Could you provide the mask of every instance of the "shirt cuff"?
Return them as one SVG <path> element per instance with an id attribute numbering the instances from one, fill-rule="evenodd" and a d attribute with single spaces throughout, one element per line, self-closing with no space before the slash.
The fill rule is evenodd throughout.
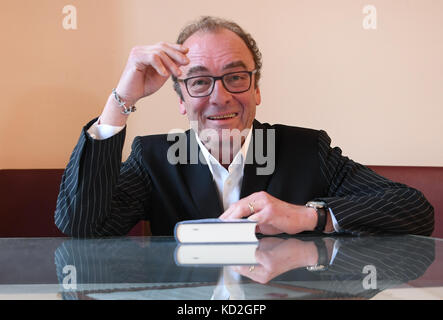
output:
<path id="1" fill-rule="evenodd" d="M 340 244 L 339 239 L 335 239 L 334 242 L 333 250 L 329 264 L 332 265 L 339 250 Z"/>
<path id="2" fill-rule="evenodd" d="M 333 225 L 334 231 L 330 232 L 325 232 L 323 233 L 328 234 L 336 232 L 340 232 L 340 230 L 341 230 L 339 225 L 335 217 L 331 208 L 328 208 L 332 221 Z"/>
<path id="3" fill-rule="evenodd" d="M 115 135 L 121 131 L 122 129 L 123 131 L 124 126 L 115 126 L 104 124 L 99 124 L 100 118 L 87 130 L 87 132 L 91 137 L 92 138 L 96 140 L 104 140 L 109 138 Z"/>

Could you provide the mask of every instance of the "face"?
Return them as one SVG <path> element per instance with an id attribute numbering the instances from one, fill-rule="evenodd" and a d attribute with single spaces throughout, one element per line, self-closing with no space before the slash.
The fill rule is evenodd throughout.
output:
<path id="1" fill-rule="evenodd" d="M 184 100 L 180 100 L 180 112 L 187 115 L 192 124 L 198 123 L 199 135 L 203 129 L 213 129 L 218 132 L 219 139 L 221 139 L 223 129 L 238 129 L 240 132 L 252 126 L 256 111 L 256 107 L 261 101 L 259 88 L 254 86 L 255 79 L 253 74 L 251 87 L 248 91 L 241 93 L 231 93 L 227 91 L 220 80 L 216 80 L 214 89 L 210 96 L 198 98 L 190 97 L 184 84 L 180 82 Z M 187 65 L 181 67 L 182 74 L 180 78 L 184 79 L 193 76 L 205 75 L 220 76 L 230 72 L 254 70 L 255 66 L 252 54 L 241 38 L 229 30 L 223 29 L 214 33 L 210 32 L 197 32 L 187 39 L 183 45 L 189 48 L 187 56 L 191 62 Z"/>

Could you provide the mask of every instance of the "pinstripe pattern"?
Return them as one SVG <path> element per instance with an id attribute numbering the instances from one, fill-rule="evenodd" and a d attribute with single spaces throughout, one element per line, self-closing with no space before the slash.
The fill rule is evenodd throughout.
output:
<path id="1" fill-rule="evenodd" d="M 162 154 L 168 147 L 165 136 L 138 137 L 134 139 L 131 153 L 127 161 L 121 164 L 121 154 L 125 137 L 125 130 L 106 140 L 93 140 L 86 132 L 94 118 L 84 129 L 70 159 L 61 182 L 54 222 L 63 233 L 78 237 L 125 235 L 141 219 L 150 220 L 153 234 L 158 235 L 172 234 L 174 224 L 180 220 L 219 216 L 220 212 L 215 210 L 217 199 L 207 166 L 189 168 L 193 165 L 173 166 L 167 163 L 166 156 Z M 342 232 L 355 235 L 389 233 L 406 233 L 430 235 L 434 227 L 433 208 L 419 191 L 380 176 L 368 168 L 342 156 L 340 148 L 330 148 L 331 141 L 326 132 L 294 127 L 262 125 L 256 121 L 255 126 L 276 130 L 276 169 L 273 175 L 266 177 L 253 176 L 255 171 L 246 166 L 243 182 L 242 197 L 262 189 L 287 202 L 302 204 L 315 198 L 325 201 L 331 207 Z"/>
<path id="2" fill-rule="evenodd" d="M 328 186 L 327 197 L 320 198 L 331 207 L 341 229 L 349 233 L 355 234 L 404 233 L 430 235 L 434 228 L 434 213 L 433 208 L 420 191 L 414 189 L 402 184 L 393 182 L 377 174 L 368 168 L 342 156 L 340 148 L 330 148 L 330 139 L 325 131 L 320 131 L 319 140 L 319 155 L 321 172 Z"/>
<path id="3" fill-rule="evenodd" d="M 391 237 L 347 237 L 342 239 L 338 238 L 340 244 L 338 252 L 332 266 L 328 270 L 321 274 L 322 279 L 328 279 L 329 283 L 325 283 L 324 288 L 330 292 L 344 292 L 350 295 L 358 295 L 369 298 L 381 291 L 418 278 L 423 275 L 426 270 L 433 262 L 435 258 L 435 241 L 427 238 L 408 236 L 395 236 Z M 369 290 L 365 290 L 361 283 L 367 274 L 362 272 L 364 267 L 369 265 L 374 266 L 376 271 L 377 284 L 376 289 Z"/>
<path id="4" fill-rule="evenodd" d="M 119 134 L 107 140 L 95 140 L 89 137 L 84 129 L 73 152 L 62 179 L 55 214 L 55 223 L 63 233 L 74 236 L 99 236 L 126 235 L 130 230 L 145 214 L 144 207 L 150 192 L 150 179 L 138 161 L 141 150 L 136 138 L 134 142 L 135 148 L 126 162 L 121 165 L 121 156 L 125 135 L 125 130 Z"/>

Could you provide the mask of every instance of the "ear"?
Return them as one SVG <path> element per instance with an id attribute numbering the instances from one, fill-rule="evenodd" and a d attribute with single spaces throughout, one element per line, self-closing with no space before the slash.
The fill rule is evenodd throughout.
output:
<path id="1" fill-rule="evenodd" d="M 254 89 L 255 91 L 254 93 L 255 95 L 256 104 L 257 106 L 260 105 L 261 101 L 261 97 L 260 88 L 258 86 Z"/>
<path id="2" fill-rule="evenodd" d="M 185 115 L 186 115 L 187 112 L 186 111 L 185 103 L 180 97 L 179 102 L 179 108 L 180 114 Z"/>

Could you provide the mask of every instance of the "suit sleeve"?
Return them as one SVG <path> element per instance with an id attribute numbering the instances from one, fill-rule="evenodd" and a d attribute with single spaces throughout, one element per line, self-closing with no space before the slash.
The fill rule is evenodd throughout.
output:
<path id="1" fill-rule="evenodd" d="M 322 288 L 327 294 L 325 298 L 334 298 L 341 297 L 345 298 L 354 297 L 370 298 L 384 290 L 394 288 L 421 277 L 435 260 L 435 241 L 424 237 L 406 236 L 385 236 L 381 237 L 334 237 L 339 248 L 333 263 L 326 271 L 321 271 L 319 276 L 323 283 Z"/>
<path id="2" fill-rule="evenodd" d="M 330 147 L 331 140 L 325 131 L 320 131 L 318 140 L 321 174 L 326 181 L 327 190 L 325 190 L 326 197 L 319 199 L 326 202 L 333 212 L 342 232 L 356 235 L 388 233 L 430 235 L 434 228 L 434 209 L 421 192 L 403 184 L 394 182 L 377 174 L 370 169 L 343 156 L 341 149 L 337 147 L 333 148 Z"/>
<path id="3" fill-rule="evenodd" d="M 88 128 L 95 121 L 91 121 L 84 129 L 74 150 L 62 178 L 55 214 L 55 224 L 65 234 L 76 237 L 90 237 L 126 235 L 136 223 L 145 217 L 147 202 L 149 198 L 151 184 L 149 176 L 141 164 L 141 145 L 138 137 L 134 140 L 132 152 L 125 163 L 121 164 L 122 152 L 125 136 L 125 129 L 116 135 L 104 140 L 94 140 L 87 133 Z"/>

